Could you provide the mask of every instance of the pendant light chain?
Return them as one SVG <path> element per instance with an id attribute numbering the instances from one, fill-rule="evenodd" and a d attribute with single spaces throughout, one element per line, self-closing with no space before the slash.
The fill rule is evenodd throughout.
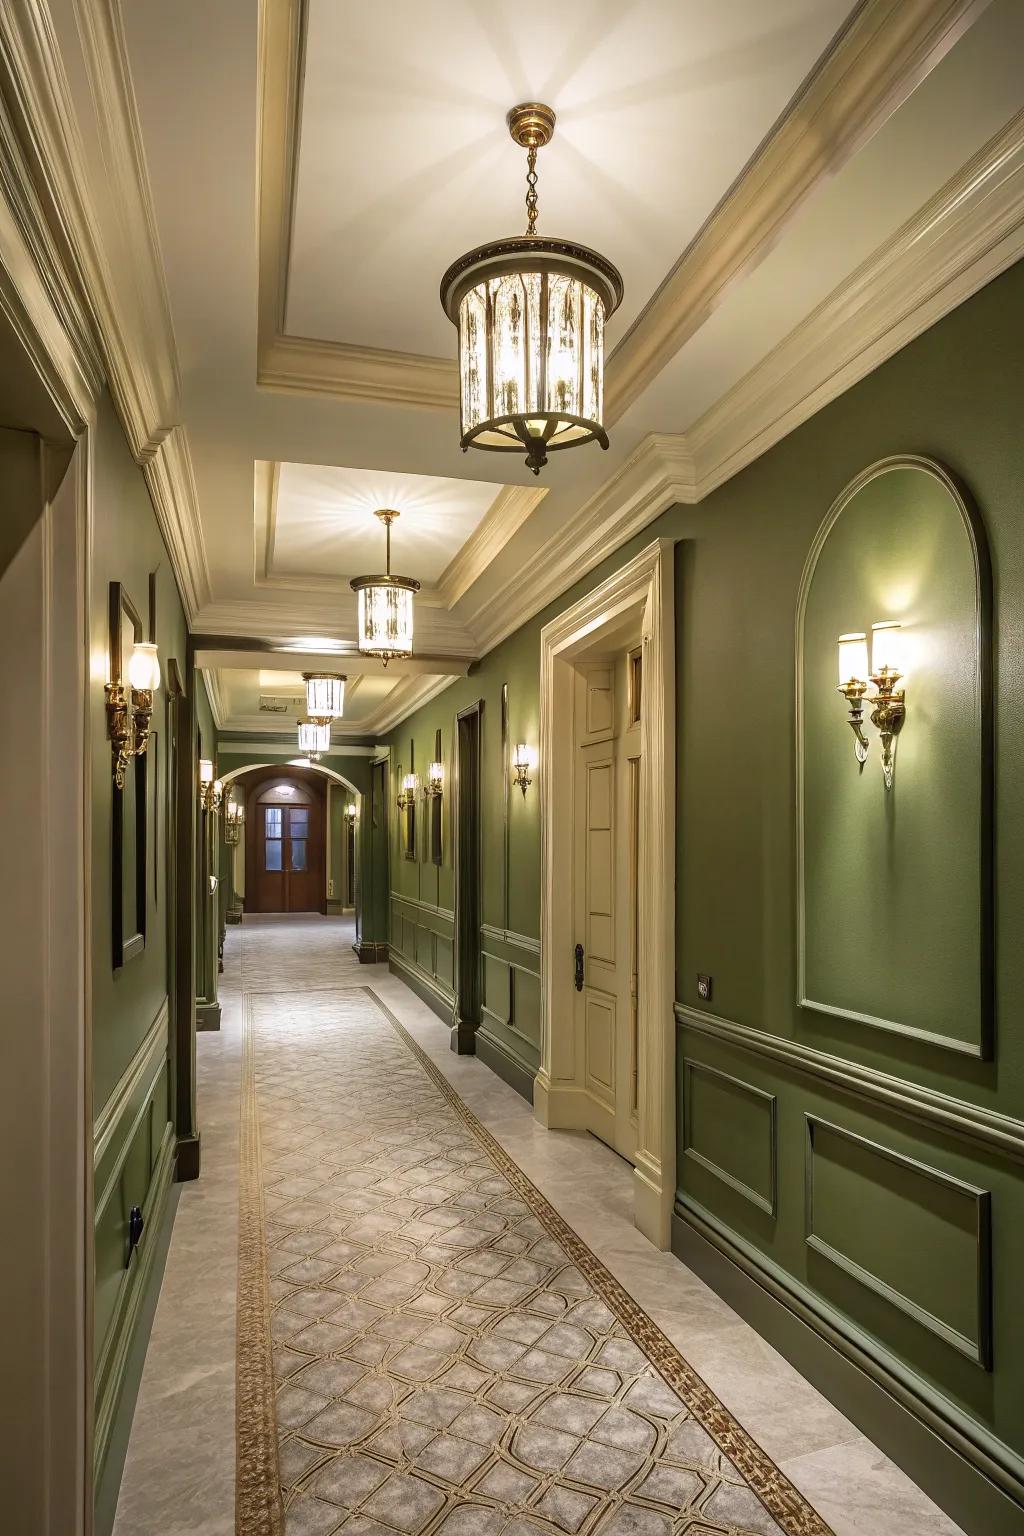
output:
<path id="1" fill-rule="evenodd" d="M 538 203 L 537 186 L 538 182 L 537 163 L 537 146 L 532 144 L 528 147 L 528 163 L 526 205 L 528 219 L 527 234 L 531 236 L 536 234 L 536 226 L 538 214 Z"/>

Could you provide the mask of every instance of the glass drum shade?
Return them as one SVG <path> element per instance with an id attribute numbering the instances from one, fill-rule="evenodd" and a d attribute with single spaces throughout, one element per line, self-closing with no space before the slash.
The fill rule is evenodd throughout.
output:
<path id="1" fill-rule="evenodd" d="M 320 721 L 328 721 L 343 718 L 344 703 L 345 677 L 335 674 L 310 674 L 304 674 L 308 717 Z"/>
<path id="2" fill-rule="evenodd" d="M 128 669 L 128 682 L 135 691 L 154 692 L 159 688 L 161 678 L 157 644 L 150 642 L 142 642 L 137 641 L 134 646 Z"/>
<path id="3" fill-rule="evenodd" d="M 411 656 L 413 651 L 413 598 L 421 583 L 410 578 L 391 576 L 376 576 L 353 580 L 351 584 L 358 596 L 358 646 L 360 653 L 384 659 Z"/>
<path id="4" fill-rule="evenodd" d="M 549 451 L 596 440 L 606 449 L 609 441 L 603 426 L 604 337 L 606 320 L 622 299 L 622 282 L 617 270 L 596 253 L 564 242 L 525 236 L 470 253 L 450 268 L 441 286 L 442 304 L 458 330 L 462 447 L 525 453 L 528 465 L 537 473 Z"/>
<path id="5" fill-rule="evenodd" d="M 330 724 L 321 724 L 312 720 L 298 721 L 298 745 L 301 752 L 310 755 L 318 754 L 329 751 L 330 745 Z"/>

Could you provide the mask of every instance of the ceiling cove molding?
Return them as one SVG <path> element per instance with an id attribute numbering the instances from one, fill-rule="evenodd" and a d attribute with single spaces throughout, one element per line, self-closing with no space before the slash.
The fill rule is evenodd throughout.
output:
<path id="1" fill-rule="evenodd" d="M 615 423 L 714 311 L 728 289 L 760 263 L 804 200 L 843 165 L 923 79 L 986 6 L 989 0 L 864 0 L 683 255 L 612 352 L 606 371 L 606 425 Z"/>
<path id="2" fill-rule="evenodd" d="M 227 599 L 204 604 L 191 626 L 194 632 L 229 637 L 261 635 L 283 640 L 292 640 L 315 634 L 331 640 L 348 641 L 355 651 L 356 602 L 353 594 L 347 591 L 343 600 L 318 602 L 298 594 L 292 603 L 254 598 Z M 476 659 L 477 647 L 474 638 L 463 622 L 442 608 L 426 605 L 416 613 L 416 653 Z"/>
<path id="3" fill-rule="evenodd" d="M 232 734 L 226 732 L 224 738 L 218 744 L 221 752 L 225 755 L 245 755 L 251 753 L 259 754 L 266 751 L 279 752 L 293 752 L 293 746 L 282 739 L 268 738 L 260 740 L 244 739 L 235 739 Z M 334 745 L 323 755 L 325 759 L 337 756 L 371 758 L 378 757 L 380 753 L 378 747 L 359 744 L 346 745 L 341 752 Z M 232 776 L 237 776 L 237 769 Z"/>
<path id="4" fill-rule="evenodd" d="M 105 219 L 101 220 L 64 64 L 46 0 L 6 0 L 0 8 L 0 54 L 5 76 L 3 124 L 13 126 L 22 147 L 18 214 L 39 279 L 59 315 L 80 375 L 75 402 L 80 425 L 92 418 L 81 399 L 83 384 L 96 396 L 105 378 L 135 459 L 142 466 L 190 623 L 198 606 L 210 596 L 210 582 L 187 440 L 179 426 L 179 379 L 169 305 L 118 0 L 75 0 L 75 9 L 90 86 L 104 168 Z"/>
<path id="5" fill-rule="evenodd" d="M 545 487 L 507 485 L 502 487 L 483 519 L 443 572 L 437 584 L 437 592 L 445 607 L 451 609 L 479 578 L 543 500 L 547 492 Z"/>
<path id="6" fill-rule="evenodd" d="M 335 395 L 342 398 L 451 409 L 459 404 L 458 371 L 456 361 L 287 335 L 285 319 L 296 171 L 301 124 L 301 102 L 307 10 L 304 0 L 260 0 L 259 33 L 258 259 L 259 263 L 257 385 L 279 391 Z"/>
<path id="7" fill-rule="evenodd" d="M 697 500 L 692 454 L 684 434 L 650 434 L 600 489 L 550 537 L 499 591 L 486 597 L 463 617 L 483 653 L 493 647 L 550 603 L 673 504 Z"/>
<path id="8" fill-rule="evenodd" d="M 856 270 L 685 434 L 695 460 L 698 498 L 705 497 L 1024 255 L 1024 115 L 1022 111 L 906 223 Z"/>
<path id="9" fill-rule="evenodd" d="M 61 420 L 73 436 L 79 436 L 93 418 L 95 401 L 103 385 L 103 366 L 88 314 L 66 264 L 66 255 L 53 236 L 4 93 L 0 95 L 0 181 L 5 193 L 0 199 L 0 306 L 30 356 Z M 4 20 L 0 17 L 0 70 L 6 74 L 10 67 L 5 45 Z"/>
<path id="10" fill-rule="evenodd" d="M 379 736 L 394 729 L 401 721 L 432 700 L 458 680 L 455 676 L 427 676 L 420 678 L 408 678 L 409 687 L 399 687 L 385 700 L 381 709 L 372 719 L 365 722 L 364 728 Z"/>
<path id="11" fill-rule="evenodd" d="M 224 729 L 227 713 L 223 704 L 219 676 L 214 669 L 201 669 L 203 679 L 215 726 L 218 731 Z"/>

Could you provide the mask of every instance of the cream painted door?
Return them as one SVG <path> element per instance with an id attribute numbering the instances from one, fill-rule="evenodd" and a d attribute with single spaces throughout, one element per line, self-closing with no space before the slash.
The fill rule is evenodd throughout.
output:
<path id="1" fill-rule="evenodd" d="M 620 668 L 614 663 L 577 672 L 576 712 L 576 764 L 574 806 L 574 907 L 576 943 L 583 948 L 582 985 L 576 993 L 576 1038 L 580 1042 L 582 1075 L 587 1097 L 587 1128 L 631 1161 L 635 1155 L 634 1085 L 631 1064 L 631 990 L 628 909 L 628 858 L 623 849 L 621 719 L 616 704 Z"/>

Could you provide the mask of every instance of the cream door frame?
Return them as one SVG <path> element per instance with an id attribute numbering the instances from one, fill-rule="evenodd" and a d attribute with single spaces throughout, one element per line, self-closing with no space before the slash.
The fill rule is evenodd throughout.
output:
<path id="1" fill-rule="evenodd" d="M 639 907 L 641 993 L 638 1022 L 638 1140 L 634 1182 L 635 1225 L 659 1248 L 668 1248 L 675 1183 L 675 1029 L 674 1012 L 675 812 L 674 543 L 660 538 L 541 630 L 539 785 L 541 804 L 541 1062 L 534 1084 L 534 1116 L 547 1128 L 581 1129 L 587 1124 L 584 1065 L 574 1023 L 573 976 L 572 840 L 574 787 L 573 660 L 599 641 L 601 631 L 634 610 L 643 615 L 643 685 Z"/>

